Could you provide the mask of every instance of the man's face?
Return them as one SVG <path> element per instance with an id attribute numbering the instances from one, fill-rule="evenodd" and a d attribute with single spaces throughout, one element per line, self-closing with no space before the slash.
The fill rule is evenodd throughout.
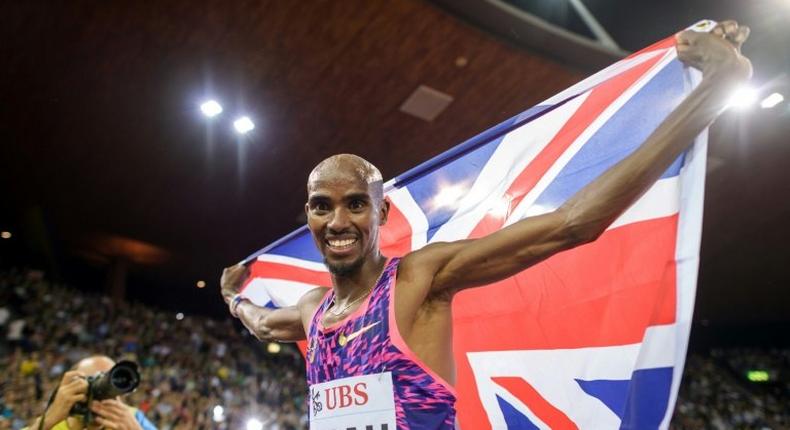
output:
<path id="1" fill-rule="evenodd" d="M 367 257 L 378 251 L 378 236 L 379 228 L 386 220 L 388 203 L 382 201 L 380 194 L 375 192 L 375 187 L 380 185 L 369 185 L 362 179 L 352 173 L 339 171 L 323 172 L 308 184 L 308 201 L 305 207 L 308 221 L 308 226 L 330 272 L 336 275 L 345 276 L 353 273 L 361 267 Z"/>

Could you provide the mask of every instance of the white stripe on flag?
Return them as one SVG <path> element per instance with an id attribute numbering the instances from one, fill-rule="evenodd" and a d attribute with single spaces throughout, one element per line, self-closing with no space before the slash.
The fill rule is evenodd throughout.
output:
<path id="1" fill-rule="evenodd" d="M 540 179 L 538 182 L 513 211 L 505 225 L 509 225 L 525 217 L 526 212 L 535 201 L 555 179 L 562 170 L 573 157 L 601 127 L 607 123 L 622 107 L 675 57 L 673 52 L 663 51 L 665 55 L 653 68 L 642 76 L 606 108 L 577 138 Z M 552 210 L 557 208 L 549 208 Z"/>
<path id="2" fill-rule="evenodd" d="M 393 189 L 387 192 L 387 196 L 406 218 L 412 230 L 411 246 L 411 250 L 416 250 L 425 246 L 427 239 L 428 221 L 425 215 L 410 193 L 407 187 Z"/>
<path id="3" fill-rule="evenodd" d="M 258 261 L 275 263 L 289 265 L 299 267 L 305 269 L 322 272 L 326 272 L 328 271 L 325 264 L 291 257 L 273 254 L 263 254 L 257 257 Z"/>
<path id="4" fill-rule="evenodd" d="M 264 306 L 270 302 L 279 307 L 294 306 L 305 293 L 313 289 L 317 288 L 315 285 L 278 279 L 266 278 L 255 278 L 248 284 L 243 293 L 245 297 L 249 298 L 255 305 Z"/>
<path id="5" fill-rule="evenodd" d="M 666 217 L 678 213 L 679 201 L 679 181 L 678 177 L 671 177 L 658 181 L 638 200 L 625 212 L 610 225 L 607 230 L 610 230 L 625 225 L 637 222 Z M 556 208 L 538 205 L 533 205 L 525 212 L 525 217 L 535 216 L 551 212 Z"/>
<path id="6" fill-rule="evenodd" d="M 675 344 L 676 326 L 672 324 L 647 328 L 642 342 L 628 345 L 566 349 L 475 352 L 467 354 L 485 408 L 494 428 L 507 428 L 495 396 L 502 397 L 541 428 L 549 428 L 541 422 L 517 398 L 491 380 L 497 377 L 520 377 L 527 381 L 549 403 L 563 412 L 581 428 L 620 428 L 620 418 L 610 410 L 599 400 L 585 393 L 576 380 L 631 380 L 634 370 L 668 367 L 673 367 L 675 350 L 666 346 Z"/>
<path id="7" fill-rule="evenodd" d="M 668 50 L 665 48 L 643 53 L 631 58 L 622 60 L 613 64 L 565 90 L 541 103 L 539 105 L 553 105 L 577 94 L 580 94 L 588 91 L 592 88 L 609 79 L 651 59 L 658 55 L 662 55 Z"/>
<path id="8" fill-rule="evenodd" d="M 467 195 L 462 198 L 453 217 L 441 226 L 430 241 L 451 241 L 467 238 L 477 224 L 481 221 L 491 208 L 495 208 L 501 204 L 502 198 L 506 191 L 533 159 L 544 149 L 557 133 L 568 121 L 588 96 L 585 94 L 548 113 L 538 121 L 529 122 L 507 134 L 484 167 Z"/>

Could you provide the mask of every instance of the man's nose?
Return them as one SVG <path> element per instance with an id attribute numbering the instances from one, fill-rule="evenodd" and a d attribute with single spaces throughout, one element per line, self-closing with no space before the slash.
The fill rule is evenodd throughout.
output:
<path id="1" fill-rule="evenodd" d="M 348 212 L 343 208 L 338 208 L 333 211 L 332 216 L 327 226 L 331 231 L 336 232 L 342 232 L 350 226 L 350 217 Z"/>

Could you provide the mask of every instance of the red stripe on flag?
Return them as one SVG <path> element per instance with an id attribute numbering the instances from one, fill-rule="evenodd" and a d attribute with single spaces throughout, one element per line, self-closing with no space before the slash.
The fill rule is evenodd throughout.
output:
<path id="1" fill-rule="evenodd" d="M 560 410 L 555 407 L 549 402 L 523 378 L 515 377 L 496 377 L 491 379 L 512 394 L 525 404 L 534 415 L 553 430 L 578 430 L 578 426 L 565 414 Z"/>
<path id="2" fill-rule="evenodd" d="M 561 253 L 509 279 L 481 288 L 463 291 L 454 298 L 454 351 L 534 350 L 622 345 L 640 342 L 649 326 L 674 323 L 675 319 L 676 293 L 676 263 L 674 258 L 678 215 L 625 225 L 606 232 L 595 242 Z M 491 429 L 479 399 L 472 371 L 465 354 L 455 356 L 458 367 L 457 383 L 459 419 L 467 428 Z"/>
<path id="3" fill-rule="evenodd" d="M 676 40 L 674 36 L 670 36 L 647 47 L 643 49 L 633 53 L 625 59 L 629 59 L 648 52 L 658 50 L 671 48 L 675 46 Z"/>
<path id="4" fill-rule="evenodd" d="M 310 284 L 318 286 L 330 286 L 332 285 L 329 273 L 325 271 L 316 271 L 286 264 L 263 261 L 255 261 L 251 267 L 251 272 L 249 277 L 247 283 L 256 278 L 268 278 L 285 280 Z"/>
<path id="5" fill-rule="evenodd" d="M 383 254 L 392 257 L 400 257 L 412 251 L 412 228 L 406 217 L 394 203 L 390 202 L 390 209 L 387 222 L 380 231 L 380 248 Z"/>
<path id="6" fill-rule="evenodd" d="M 519 204 L 558 159 L 569 147 L 590 125 L 610 105 L 646 73 L 662 58 L 661 54 L 652 58 L 596 86 L 582 104 L 555 136 L 549 144 L 535 157 L 510 186 L 505 195 L 510 202 L 508 212 Z M 507 216 L 500 213 L 487 213 L 484 217 L 470 233 L 469 238 L 480 238 L 501 229 Z"/>

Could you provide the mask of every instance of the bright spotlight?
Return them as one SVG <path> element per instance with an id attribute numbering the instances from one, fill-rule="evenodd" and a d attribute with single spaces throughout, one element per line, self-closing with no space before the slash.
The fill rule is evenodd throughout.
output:
<path id="1" fill-rule="evenodd" d="M 762 100 L 760 104 L 760 107 L 765 109 L 772 108 L 784 101 L 784 97 L 781 93 L 774 92 Z"/>
<path id="2" fill-rule="evenodd" d="M 213 100 L 209 100 L 201 104 L 200 108 L 203 114 L 208 117 L 213 117 L 218 115 L 223 112 L 223 108 L 217 101 Z"/>
<path id="3" fill-rule="evenodd" d="M 239 118 L 234 121 L 233 125 L 236 131 L 241 134 L 245 134 L 254 129 L 255 125 L 249 117 L 244 116 Z"/>
<path id="4" fill-rule="evenodd" d="M 274 342 L 270 342 L 267 346 L 267 351 L 272 354 L 276 354 L 280 352 L 281 351 L 281 347 L 279 343 Z"/>
<path id="5" fill-rule="evenodd" d="M 196 284 L 197 288 L 204 288 L 206 286 L 206 282 L 202 280 L 198 280 Z"/>
<path id="6" fill-rule="evenodd" d="M 183 320 L 184 316 L 184 314 L 180 312 L 176 314 L 176 319 L 180 321 L 181 320 Z"/>
<path id="7" fill-rule="evenodd" d="M 263 423 L 259 420 L 256 418 L 250 418 L 246 423 L 246 430 L 262 430 L 263 428 Z"/>
<path id="8" fill-rule="evenodd" d="M 222 422 L 224 419 L 224 408 L 220 405 L 216 405 L 213 409 L 213 421 L 216 422 Z"/>
<path id="9" fill-rule="evenodd" d="M 758 95 L 756 90 L 748 86 L 744 86 L 737 89 L 731 96 L 727 104 L 727 108 L 733 108 L 738 110 L 742 110 L 752 106 L 757 101 Z"/>
<path id="10" fill-rule="evenodd" d="M 11 232 L 7 231 L 4 231 L 0 233 L 0 237 L 2 237 L 2 239 L 10 239 L 12 236 Z"/>

